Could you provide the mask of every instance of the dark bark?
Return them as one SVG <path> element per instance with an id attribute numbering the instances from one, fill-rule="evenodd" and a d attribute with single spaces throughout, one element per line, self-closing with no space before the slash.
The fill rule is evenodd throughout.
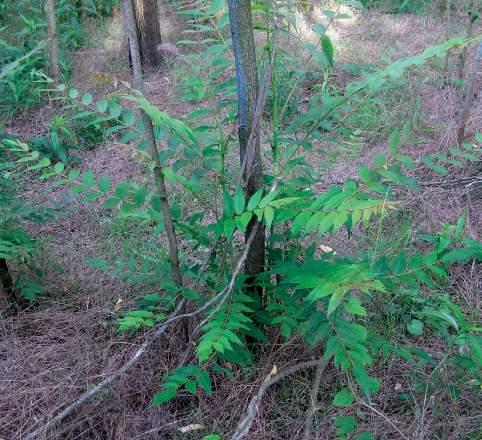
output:
<path id="1" fill-rule="evenodd" d="M 228 0 L 229 14 L 236 68 L 238 107 L 238 121 L 239 127 L 238 132 L 240 148 L 240 159 L 244 174 L 243 179 L 245 183 L 245 196 L 247 200 L 263 185 L 263 174 L 260 149 L 259 131 L 255 129 L 255 138 L 251 148 L 248 152 L 248 141 L 252 130 L 258 93 L 258 80 L 254 36 L 252 29 L 251 0 Z M 245 266 L 245 273 L 252 276 L 247 280 L 248 284 L 253 283 L 256 275 L 263 272 L 265 261 L 265 228 L 260 226 L 248 255 Z M 262 295 L 262 288 L 252 288 L 251 290 L 261 301 Z M 255 219 L 249 225 L 246 232 L 246 241 L 255 225 Z M 247 162 L 243 168 L 243 161 Z"/>
<path id="2" fill-rule="evenodd" d="M 75 6 L 77 17 L 79 21 L 82 19 L 83 11 L 83 5 L 82 0 L 76 0 L 75 2 Z"/>
<path id="3" fill-rule="evenodd" d="M 140 54 L 140 60 L 144 71 L 155 69 L 160 67 L 163 62 L 158 46 L 162 43 L 159 16 L 159 11 L 158 0 L 133 0 L 137 37 Z"/>
<path id="4" fill-rule="evenodd" d="M 4 258 L 0 258 L 0 281 L 2 284 L 5 293 L 8 299 L 13 299 L 14 295 L 14 286 L 12 278 L 6 261 Z"/>

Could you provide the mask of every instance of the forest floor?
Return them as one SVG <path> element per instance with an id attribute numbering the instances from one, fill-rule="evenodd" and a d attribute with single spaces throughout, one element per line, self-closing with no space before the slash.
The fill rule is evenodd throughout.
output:
<path id="1" fill-rule="evenodd" d="M 44 241 L 41 264 L 46 270 L 48 298 L 33 306 L 32 311 L 0 320 L 0 369 L 3 373 L 0 383 L 0 438 L 21 439 L 34 423 L 72 401 L 125 362 L 129 355 L 142 341 L 142 337 L 120 337 L 113 324 L 113 312 L 121 302 L 124 308 L 143 292 L 126 282 L 122 282 L 89 265 L 86 260 L 91 257 L 130 256 L 133 249 L 147 237 L 148 231 L 127 230 L 102 213 L 99 206 L 73 202 L 69 214 L 47 225 L 33 229 L 34 235 Z M 259 369 L 240 385 L 220 380 L 212 397 L 177 399 L 176 404 L 149 409 L 150 399 L 159 388 L 161 376 L 176 365 L 181 335 L 172 332 L 151 347 L 141 360 L 109 389 L 84 405 L 50 434 L 48 438 L 91 439 L 170 439 L 200 438 L 207 432 L 228 432 L 241 417 L 249 399 L 271 368 L 308 350 L 300 340 L 294 340 L 280 351 L 273 347 L 260 354 Z M 347 124 L 362 131 L 351 151 L 340 155 L 324 174 L 319 188 L 355 175 L 357 163 L 370 163 L 377 152 L 385 151 L 389 129 L 414 112 L 419 97 L 421 116 L 425 126 L 424 143 L 406 146 L 404 152 L 415 158 L 454 145 L 457 122 L 461 107 L 459 89 L 441 84 L 440 65 L 444 60 L 436 61 L 413 73 L 396 89 L 386 92 L 382 99 L 365 105 L 356 120 L 348 120 Z M 329 31 L 336 49 L 337 66 L 332 74 L 340 85 L 350 79 L 348 65 L 379 66 L 403 56 L 419 53 L 445 36 L 445 25 L 441 15 L 423 16 L 355 13 L 353 18 L 339 21 Z M 384 416 L 362 409 L 367 427 L 380 439 L 404 438 L 391 425 L 396 425 L 408 439 L 432 438 L 429 431 L 438 424 L 460 424 L 450 438 L 456 439 L 456 433 L 475 428 L 482 419 L 458 418 L 459 408 L 447 403 L 447 413 L 432 412 L 431 403 L 405 412 L 396 399 L 398 389 L 408 386 L 406 366 L 401 363 L 375 373 L 382 381 L 382 389 L 375 403 Z M 470 194 L 462 184 L 447 188 L 434 184 L 408 199 L 393 221 L 383 223 L 382 234 L 388 237 L 397 229 L 402 240 L 409 240 L 420 231 L 437 232 L 443 222 L 453 223 L 468 208 L 468 232 L 475 238 L 482 239 L 482 196 Z M 92 46 L 76 52 L 72 81 L 74 86 L 98 96 L 115 90 L 115 83 L 108 79 L 129 80 L 125 59 L 126 46 L 118 13 L 92 36 Z M 248 438 L 258 440 L 300 438 L 304 414 L 301 409 L 309 398 L 310 382 L 301 374 L 268 395 Z M 113 183 L 128 179 L 148 179 L 133 158 L 133 148 L 114 139 L 92 149 L 80 152 L 83 167 L 110 176 Z M 170 71 L 160 71 L 147 78 L 147 95 L 158 107 L 179 118 L 196 108 L 196 104 L 180 101 L 178 65 Z M 452 275 L 452 289 L 460 294 L 465 309 L 480 320 L 482 281 L 482 267 L 456 269 Z M 44 133 L 57 108 L 47 105 L 15 119 L 7 130 L 24 138 Z M 165 41 L 175 44 L 183 25 L 171 9 L 165 8 L 162 21 Z M 349 243 L 345 235 L 336 236 L 327 244 L 335 249 L 362 248 L 376 236 L 354 237 Z M 316 439 L 335 439 L 329 412 L 316 419 Z M 482 93 L 478 93 L 468 125 L 468 137 L 482 127 Z M 38 184 L 26 190 L 24 197 L 34 199 L 52 197 L 45 192 L 45 186 Z M 179 432 L 179 428 L 193 423 L 208 425 L 206 430 L 186 435 Z M 462 171 L 453 169 L 445 179 L 454 179 L 475 173 L 475 166 Z M 452 25 L 455 34 L 460 34 L 465 25 L 461 16 Z M 325 379 L 327 390 L 335 379 L 334 371 L 327 371 Z M 423 180 L 436 182 L 442 179 L 435 174 L 426 174 Z M 309 85 L 301 99 L 309 99 Z M 310 33 L 310 22 L 306 20 L 306 33 Z M 324 20 L 314 14 L 310 20 Z M 61 199 L 62 189 L 53 198 Z M 482 90 L 480 78 L 476 90 Z"/>

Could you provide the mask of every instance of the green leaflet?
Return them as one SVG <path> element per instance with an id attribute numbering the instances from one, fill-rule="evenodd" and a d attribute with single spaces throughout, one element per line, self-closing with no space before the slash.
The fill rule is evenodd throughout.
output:
<path id="1" fill-rule="evenodd" d="M 396 129 L 391 133 L 389 141 L 389 151 L 391 155 L 391 156 L 395 156 L 397 153 L 400 146 L 400 133 L 398 129 Z"/>
<path id="2" fill-rule="evenodd" d="M 415 336 L 421 336 L 423 333 L 424 326 L 423 322 L 419 321 L 420 320 L 412 319 L 407 325 L 407 329 L 409 333 Z"/>
<path id="3" fill-rule="evenodd" d="M 321 39 L 321 46 L 331 68 L 334 66 L 334 49 L 330 39 L 327 35 L 323 35 Z"/>
<path id="4" fill-rule="evenodd" d="M 185 124 L 180 120 L 170 117 L 167 113 L 160 110 L 151 103 L 144 97 L 140 96 L 126 96 L 125 99 L 133 101 L 143 110 L 144 110 L 156 127 L 162 125 L 172 133 L 177 134 L 182 139 L 190 144 L 197 145 L 198 143 L 195 133 Z"/>
<path id="5" fill-rule="evenodd" d="M 352 416 L 336 416 L 335 421 L 336 431 L 338 436 L 344 436 L 351 433 L 356 430 L 357 424 L 356 419 Z"/>
<path id="6" fill-rule="evenodd" d="M 238 187 L 236 190 L 233 198 L 234 210 L 237 215 L 239 215 L 243 213 L 245 206 L 245 200 L 244 195 L 242 189 Z"/>
<path id="7" fill-rule="evenodd" d="M 349 389 L 345 388 L 336 393 L 336 394 L 332 402 L 334 406 L 343 407 L 347 407 L 352 405 L 354 401 L 354 397 L 352 393 Z"/>
<path id="8" fill-rule="evenodd" d="M 329 316 L 336 311 L 336 310 L 340 304 L 345 295 L 348 292 L 341 288 L 337 289 L 336 289 L 330 298 L 327 314 Z"/>
<path id="9" fill-rule="evenodd" d="M 274 218 L 274 214 L 275 214 L 274 210 L 271 206 L 267 206 L 264 210 L 264 216 L 265 222 L 267 227 L 270 228 Z"/>
<path id="10" fill-rule="evenodd" d="M 258 205 L 263 195 L 263 189 L 261 189 L 256 192 L 256 193 L 252 195 L 249 201 L 248 200 L 247 210 L 251 211 L 258 207 Z"/>

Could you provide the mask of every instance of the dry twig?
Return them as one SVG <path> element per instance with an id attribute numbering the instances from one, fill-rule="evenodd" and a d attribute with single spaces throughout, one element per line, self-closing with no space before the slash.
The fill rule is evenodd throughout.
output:
<path id="1" fill-rule="evenodd" d="M 273 385 L 277 383 L 286 377 L 304 369 L 311 368 L 318 366 L 322 362 L 318 359 L 300 363 L 285 369 L 267 381 L 263 382 L 258 391 L 252 398 L 248 406 L 247 413 L 243 419 L 239 423 L 235 432 L 231 437 L 231 440 L 240 440 L 246 437 L 259 410 L 259 404 L 267 390 Z"/>
<path id="2" fill-rule="evenodd" d="M 246 154 L 241 167 L 240 178 L 241 182 L 243 182 L 243 186 L 246 186 L 253 168 L 253 157 L 256 144 L 259 133 L 257 128 L 261 119 L 266 102 L 267 94 L 271 80 L 271 74 L 274 66 L 276 53 L 277 29 L 276 29 L 273 38 L 271 59 L 265 71 L 256 103 L 253 123 L 251 132 L 246 147 Z"/>
<path id="3" fill-rule="evenodd" d="M 324 361 L 319 364 L 316 370 L 312 385 L 311 394 L 311 405 L 306 414 L 305 419 L 304 425 L 303 440 L 310 440 L 311 436 L 314 418 L 315 413 L 318 409 L 318 394 L 320 390 L 321 380 L 324 371 L 326 367 L 328 362 Z"/>

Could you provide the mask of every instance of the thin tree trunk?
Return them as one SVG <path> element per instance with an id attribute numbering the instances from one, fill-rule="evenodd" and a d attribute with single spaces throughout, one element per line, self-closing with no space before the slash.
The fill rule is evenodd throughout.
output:
<path id="1" fill-rule="evenodd" d="M 49 73 L 53 80 L 57 83 L 59 80 L 59 72 L 58 45 L 57 32 L 55 10 L 55 0 L 46 0 L 45 6 L 47 19 L 48 29 L 49 51 Z"/>
<path id="2" fill-rule="evenodd" d="M 469 47 L 465 46 L 464 47 L 460 56 L 459 71 L 459 79 L 462 80 L 464 79 L 464 73 L 466 58 L 467 58 L 468 48 Z M 477 20 L 478 16 L 479 15 L 473 12 L 474 11 L 469 11 L 468 16 L 468 20 L 466 32 L 466 38 L 470 37 L 472 35 L 473 25 L 476 20 Z"/>
<path id="3" fill-rule="evenodd" d="M 14 299 L 14 287 L 12 278 L 6 261 L 4 258 L 0 258 L 0 281 L 3 287 L 4 291 L 6 295 L 9 300 Z"/>
<path id="4" fill-rule="evenodd" d="M 161 202 L 161 207 L 163 214 L 168 240 L 171 265 L 172 278 L 176 285 L 182 287 L 182 276 L 179 263 L 177 239 L 166 190 L 165 180 L 160 161 L 158 148 L 155 140 L 152 122 L 148 116 L 143 111 L 143 120 L 146 131 L 147 140 L 151 147 L 152 154 L 156 164 L 154 171 L 155 179 Z M 123 0 L 124 13 L 126 18 L 126 26 L 129 39 L 129 51 L 131 56 L 133 73 L 134 86 L 139 90 L 144 92 L 144 83 L 141 69 L 139 47 L 136 33 L 132 0 Z"/>
<path id="5" fill-rule="evenodd" d="M 477 50 L 471 75 L 467 83 L 464 106 L 463 110 L 460 124 L 457 135 L 457 141 L 459 146 L 464 142 L 466 125 L 471 110 L 472 104 L 474 98 L 474 94 L 475 84 L 477 80 L 477 76 L 480 68 L 482 53 L 482 42 L 480 42 Z"/>
<path id="6" fill-rule="evenodd" d="M 243 162 L 247 161 L 244 167 L 245 196 L 247 200 L 259 189 L 263 187 L 263 174 L 260 149 L 259 131 L 254 132 L 255 138 L 251 151 L 247 151 L 248 142 L 252 129 L 258 93 L 258 80 L 254 36 L 252 29 L 251 0 L 228 0 L 229 14 L 236 68 L 238 107 L 238 121 L 239 127 L 238 132 L 240 148 L 240 161 L 243 169 Z M 251 276 L 247 281 L 248 285 L 254 282 L 254 277 L 263 272 L 265 261 L 265 228 L 260 226 L 248 255 L 245 266 L 245 273 Z M 251 288 L 251 292 L 261 301 L 262 297 L 262 288 Z M 256 220 L 252 220 L 246 231 L 246 241 L 255 225 Z"/>
<path id="7" fill-rule="evenodd" d="M 161 54 L 157 47 L 162 43 L 160 24 L 158 0 L 133 0 L 134 7 L 133 12 L 134 12 L 135 22 L 141 65 L 144 70 L 150 70 L 160 67 L 163 61 Z"/>
<path id="8" fill-rule="evenodd" d="M 450 38 L 450 34 L 451 14 L 451 0 L 447 0 L 446 3 L 446 29 L 445 36 L 447 40 Z M 445 81 L 447 84 L 448 80 L 448 73 L 449 55 L 449 51 L 447 51 L 445 55 L 444 62 L 444 71 Z"/>
<path id="9" fill-rule="evenodd" d="M 75 6 L 77 17 L 80 23 L 81 18 L 82 20 L 83 11 L 82 6 L 83 8 L 83 4 L 82 0 L 76 0 L 75 2 Z"/>

